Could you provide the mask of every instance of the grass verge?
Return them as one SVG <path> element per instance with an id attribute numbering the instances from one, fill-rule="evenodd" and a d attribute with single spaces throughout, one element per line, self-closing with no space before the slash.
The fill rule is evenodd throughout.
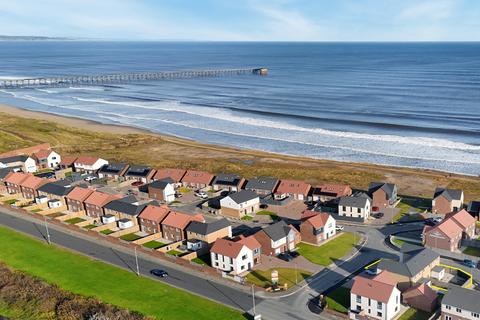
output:
<path id="1" fill-rule="evenodd" d="M 297 251 L 308 260 L 319 265 L 326 266 L 348 254 L 352 250 L 354 246 L 354 240 L 356 245 L 360 240 L 360 236 L 356 236 L 352 233 L 344 233 L 324 244 L 320 246 L 316 246 L 303 243 L 299 243 Z"/>
<path id="2" fill-rule="evenodd" d="M 480 257 L 480 248 L 474 247 L 466 247 L 463 252 L 464 254 L 473 256 Z"/>
<path id="3" fill-rule="evenodd" d="M 5 244 L 0 251 L 0 260 L 11 267 L 42 279 L 49 283 L 55 284 L 64 289 L 85 296 L 91 296 L 105 302 L 132 310 L 161 319 L 188 319 L 195 315 L 195 319 L 245 319 L 238 311 L 150 279 L 136 276 L 135 274 L 119 268 L 46 244 L 0 226 L 0 242 Z"/>
<path id="4" fill-rule="evenodd" d="M 279 275 L 279 280 L 278 284 L 283 286 L 286 282 L 289 288 L 295 286 L 297 280 L 298 284 L 303 280 L 311 276 L 313 274 L 307 271 L 297 269 L 297 277 L 295 277 L 295 269 L 285 268 L 275 268 L 273 269 L 269 269 L 264 271 L 260 270 L 252 270 L 246 277 L 249 282 L 263 288 L 269 287 L 272 285 L 271 280 L 271 274 L 272 270 L 277 270 Z"/>
<path id="5" fill-rule="evenodd" d="M 327 308 L 341 313 L 348 314 L 348 311 L 350 307 L 350 290 L 347 288 L 343 287 L 339 287 L 332 291 L 326 296 Z"/>

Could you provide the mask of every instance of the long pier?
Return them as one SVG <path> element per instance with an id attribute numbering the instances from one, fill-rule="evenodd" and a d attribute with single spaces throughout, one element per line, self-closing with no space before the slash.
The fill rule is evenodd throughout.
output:
<path id="1" fill-rule="evenodd" d="M 193 70 L 175 71 L 155 72 L 129 73 L 102 75 L 76 76 L 69 76 L 47 77 L 24 79 L 0 79 L 0 89 L 32 88 L 53 87 L 60 87 L 76 85 L 79 86 L 90 86 L 120 83 L 126 83 L 136 81 L 149 81 L 184 78 L 211 77 L 252 74 L 257 75 L 267 75 L 269 69 L 263 68 L 240 68 L 238 69 L 225 69 L 203 70 Z"/>

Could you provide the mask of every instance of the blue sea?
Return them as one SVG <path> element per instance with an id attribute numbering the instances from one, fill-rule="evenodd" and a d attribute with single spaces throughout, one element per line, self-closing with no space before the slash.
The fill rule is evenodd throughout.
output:
<path id="1" fill-rule="evenodd" d="M 430 169 L 473 175 L 480 175 L 480 43 L 238 43 L 194 42 L 60 42 L 26 42 L 0 42 L 0 78 L 25 78 L 62 75 L 83 75 L 138 72 L 250 67 L 265 67 L 270 70 L 268 76 L 249 75 L 152 81 L 107 86 L 4 90 L 0 92 L 0 102 L 28 109 L 98 121 L 103 123 L 127 125 L 207 143 L 324 159 Z"/>

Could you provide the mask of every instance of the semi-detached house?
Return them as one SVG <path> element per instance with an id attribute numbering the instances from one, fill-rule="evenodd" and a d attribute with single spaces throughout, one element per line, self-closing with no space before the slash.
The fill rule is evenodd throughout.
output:
<path id="1" fill-rule="evenodd" d="M 245 189 L 248 190 L 253 191 L 260 195 L 265 196 L 273 194 L 277 187 L 280 181 L 276 178 L 268 177 L 257 177 L 255 178 L 249 179 L 245 186 Z"/>
<path id="2" fill-rule="evenodd" d="M 128 196 L 120 199 L 114 200 L 110 202 L 104 206 L 104 210 L 105 214 L 102 218 L 102 223 L 109 223 L 113 222 L 118 221 L 118 227 L 121 229 L 126 229 L 138 224 L 137 218 L 141 212 L 145 209 L 146 205 L 144 204 L 140 204 L 138 200 L 133 196 Z"/>
<path id="3" fill-rule="evenodd" d="M 193 221 L 188 225 L 186 229 L 187 245 L 187 249 L 194 251 L 207 248 L 219 238 L 232 237 L 232 228 L 230 222 L 224 218 L 208 222 Z"/>
<path id="4" fill-rule="evenodd" d="M 94 190 L 86 188 L 78 187 L 73 188 L 71 192 L 66 196 L 66 200 L 67 206 L 69 211 L 74 212 L 78 212 L 85 211 L 85 205 L 84 201 L 94 192 Z"/>
<path id="5" fill-rule="evenodd" d="M 182 169 L 168 168 L 164 168 L 166 169 L 158 169 L 153 177 L 153 180 L 160 180 L 171 179 L 173 182 L 175 187 L 177 188 L 177 187 L 181 186 L 181 181 L 185 174 L 186 174 L 186 170 Z"/>
<path id="6" fill-rule="evenodd" d="M 129 165 L 124 163 L 109 163 L 104 165 L 99 169 L 97 175 L 98 173 L 99 178 L 104 178 L 108 179 L 117 180 L 121 179 L 129 168 Z"/>
<path id="7" fill-rule="evenodd" d="M 372 200 L 372 209 L 375 211 L 381 211 L 386 208 L 394 205 L 397 201 L 397 187 L 394 183 L 377 182 L 373 182 L 369 184 L 368 193 Z"/>
<path id="8" fill-rule="evenodd" d="M 301 240 L 300 232 L 299 232 L 291 225 L 287 225 L 284 221 L 280 221 L 266 227 L 254 234 L 255 239 L 261 244 L 262 249 L 262 253 L 266 255 L 273 255 L 275 256 L 281 253 L 291 251 L 295 249 L 297 245 Z"/>
<path id="9" fill-rule="evenodd" d="M 372 200 L 368 195 L 364 193 L 359 193 L 346 197 L 341 197 L 338 204 L 338 215 L 345 218 L 350 218 L 353 220 L 361 220 L 365 221 L 370 217 L 372 205 L 371 206 Z"/>
<path id="10" fill-rule="evenodd" d="M 22 171 L 26 173 L 33 173 L 37 171 L 37 166 L 35 161 L 32 157 L 25 155 L 14 155 L 16 156 L 12 156 L 1 158 L 0 159 L 0 168 L 6 168 L 21 167 Z"/>
<path id="11" fill-rule="evenodd" d="M 199 189 L 202 189 L 207 187 L 211 185 L 212 180 L 215 179 L 213 175 L 207 172 L 194 170 L 187 170 L 181 181 L 183 186 L 188 187 Z"/>
<path id="12" fill-rule="evenodd" d="M 245 182 L 245 179 L 235 174 L 222 174 L 224 173 L 216 175 L 212 182 L 212 186 L 214 190 L 220 190 L 235 191 L 235 192 L 240 190 L 243 186 Z"/>
<path id="13" fill-rule="evenodd" d="M 5 182 L 7 192 L 10 194 L 20 194 L 22 193 L 21 184 L 23 181 L 27 179 L 30 175 L 22 172 L 9 172 L 4 179 L 4 184 Z"/>
<path id="14" fill-rule="evenodd" d="M 162 234 L 162 229 L 161 225 L 162 221 L 166 218 L 170 211 L 170 209 L 165 205 L 160 206 L 152 205 L 148 205 L 141 213 L 138 218 L 139 218 L 139 223 L 141 231 L 149 234 L 153 234 L 158 233 Z"/>
<path id="15" fill-rule="evenodd" d="M 29 174 L 27 178 L 20 183 L 21 190 L 23 198 L 31 200 L 34 200 L 38 195 L 38 189 L 42 186 L 47 183 L 52 182 L 52 180 L 45 179 L 34 176 Z"/>
<path id="16" fill-rule="evenodd" d="M 464 195 L 463 190 L 442 188 L 436 188 L 432 201 L 432 213 L 441 214 L 445 214 L 449 213 L 453 211 L 457 211 L 462 209 L 464 201 Z"/>
<path id="17" fill-rule="evenodd" d="M 59 167 L 61 160 L 61 156 L 56 152 L 50 149 L 45 149 L 37 152 L 33 153 L 32 157 L 36 162 L 39 169 L 55 168 Z"/>
<path id="18" fill-rule="evenodd" d="M 280 200 L 290 197 L 296 200 L 307 200 L 311 189 L 311 185 L 304 182 L 305 181 L 293 180 L 281 180 L 274 194 L 275 199 Z"/>
<path id="19" fill-rule="evenodd" d="M 190 222 L 195 221 L 205 222 L 204 217 L 200 214 L 194 216 L 184 213 L 175 211 L 171 211 L 166 218 L 162 221 L 161 225 L 162 225 L 163 238 L 167 239 L 171 241 L 180 241 L 186 239 L 186 229 Z"/>
<path id="20" fill-rule="evenodd" d="M 104 214 L 104 206 L 110 202 L 117 199 L 122 197 L 119 195 L 114 195 L 98 191 L 94 191 L 89 197 L 85 199 L 84 203 L 87 216 L 94 218 L 101 218 Z"/>

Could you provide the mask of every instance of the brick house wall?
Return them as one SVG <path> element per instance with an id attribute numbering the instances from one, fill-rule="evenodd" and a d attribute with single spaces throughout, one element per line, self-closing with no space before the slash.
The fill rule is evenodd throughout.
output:
<path id="1" fill-rule="evenodd" d="M 163 189 L 153 188 L 154 187 L 149 187 L 148 189 L 148 193 L 150 198 L 155 199 L 160 201 L 164 201 Z"/>
<path id="2" fill-rule="evenodd" d="M 103 208 L 92 204 L 85 204 L 86 214 L 91 217 L 94 218 L 98 218 L 102 216 L 103 216 L 104 213 Z"/>
<path id="3" fill-rule="evenodd" d="M 156 222 L 157 221 L 141 218 L 139 219 L 139 223 L 141 230 L 142 231 L 151 234 L 158 233 L 162 233 L 161 225 Z"/>
<path id="4" fill-rule="evenodd" d="M 314 235 L 315 228 L 314 230 L 313 226 L 309 223 L 305 223 L 305 222 L 300 225 L 300 231 L 303 243 L 304 242 L 305 242 L 317 245 L 322 242 L 322 234 L 324 233 L 319 233 L 318 235 Z"/>
<path id="5" fill-rule="evenodd" d="M 14 194 L 21 193 L 21 187 L 19 185 L 15 184 L 14 184 L 7 182 L 6 184 L 7 192 L 10 194 Z"/>
<path id="6" fill-rule="evenodd" d="M 432 207 L 432 211 L 433 213 L 442 214 L 446 214 L 453 211 L 452 203 L 442 196 L 440 196 L 435 199 L 435 203 Z"/>
<path id="7" fill-rule="evenodd" d="M 31 188 L 23 187 L 20 189 L 22 190 L 22 194 L 25 199 L 34 199 L 38 194 L 36 190 Z"/>
<path id="8" fill-rule="evenodd" d="M 419 309 L 429 313 L 433 312 L 436 309 L 437 305 L 437 300 L 432 301 L 428 301 L 421 295 L 416 294 L 413 292 L 408 292 L 402 296 L 403 300 L 402 298 L 404 304 L 406 304 L 416 309 Z"/>
<path id="9" fill-rule="evenodd" d="M 84 211 L 85 209 L 83 202 L 80 201 L 67 198 L 66 203 L 67 201 L 67 206 L 69 211 L 75 212 Z"/>
<path id="10" fill-rule="evenodd" d="M 450 251 L 454 251 L 456 249 L 460 247 L 461 239 L 462 238 L 461 234 L 456 237 L 457 238 L 451 239 L 449 238 L 443 234 L 442 233 L 442 238 L 432 236 L 432 232 L 430 232 L 425 234 L 425 240 L 424 238 L 425 246 L 433 248 L 437 248 Z"/>
<path id="11" fill-rule="evenodd" d="M 380 210 L 381 210 L 389 206 L 388 200 L 385 198 L 387 197 L 386 192 L 382 189 L 381 188 L 372 193 L 373 202 L 372 206 L 375 207 L 376 207 Z"/>
<path id="12" fill-rule="evenodd" d="M 184 230 L 170 226 L 162 224 L 163 236 L 163 238 L 173 241 L 178 241 L 183 240 L 186 238 Z"/>

